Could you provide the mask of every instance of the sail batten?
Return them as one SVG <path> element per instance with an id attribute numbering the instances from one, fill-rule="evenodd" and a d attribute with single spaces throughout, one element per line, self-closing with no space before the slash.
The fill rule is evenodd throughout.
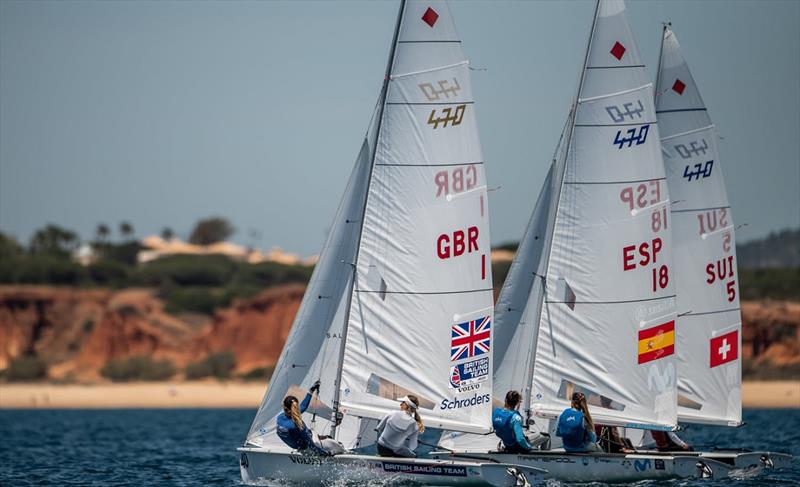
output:
<path id="1" fill-rule="evenodd" d="M 663 30 L 656 100 L 659 117 L 669 186 L 676 200 L 671 209 L 676 250 L 677 304 L 680 314 L 677 329 L 678 418 L 684 422 L 735 426 L 741 424 L 741 319 L 735 249 L 735 227 L 725 187 L 715 128 L 675 36 L 668 24 Z"/>

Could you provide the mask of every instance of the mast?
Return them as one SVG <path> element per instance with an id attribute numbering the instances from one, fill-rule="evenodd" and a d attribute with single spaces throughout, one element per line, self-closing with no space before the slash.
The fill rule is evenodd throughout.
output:
<path id="1" fill-rule="evenodd" d="M 556 179 L 558 186 L 558 192 L 556 196 L 555 214 L 557 215 L 563 186 L 563 176 L 574 130 L 575 117 L 585 77 L 590 52 L 599 10 L 600 0 L 597 0 L 591 29 L 589 35 L 577 91 L 567 121 L 569 125 L 566 129 L 565 147 L 562 158 L 563 163 L 556 167 Z M 529 365 L 526 370 L 525 385 L 527 392 L 525 396 L 526 428 L 531 415 L 531 403 L 533 372 L 535 365 L 539 326 L 537 326 L 532 338 L 529 356 Z M 541 323 L 541 315 L 547 289 L 546 280 L 550 264 L 550 250 L 552 246 L 555 232 L 550 230 L 550 240 L 546 248 L 547 269 L 542 276 L 537 276 L 542 282 L 543 291 L 538 296 L 539 315 L 538 319 Z M 556 219 L 554 215 L 549 226 L 554 228 Z"/>
<path id="2" fill-rule="evenodd" d="M 654 86 L 654 100 L 659 95 L 658 90 L 659 90 L 661 74 L 664 43 L 669 26 L 671 26 L 671 22 L 663 22 L 662 37 L 660 45 L 657 67 L 656 76 L 656 82 Z"/>
<path id="3" fill-rule="evenodd" d="M 339 416 L 340 396 L 340 386 L 342 378 L 342 364 L 344 356 L 351 311 L 352 296 L 355 286 L 357 275 L 357 268 L 360 251 L 360 245 L 366 211 L 369 198 L 369 191 L 371 183 L 377 149 L 377 143 L 380 138 L 386 99 L 397 46 L 397 42 L 405 8 L 406 0 L 401 0 L 395 27 L 393 39 L 380 97 L 380 105 L 378 113 L 375 141 L 375 146 L 373 147 L 369 173 L 363 207 L 361 212 L 360 227 L 356 244 L 355 262 L 351 263 L 353 270 L 347 301 L 342 335 L 337 363 L 337 370 L 333 403 L 333 411 L 331 431 L 331 436 L 335 438 Z"/>

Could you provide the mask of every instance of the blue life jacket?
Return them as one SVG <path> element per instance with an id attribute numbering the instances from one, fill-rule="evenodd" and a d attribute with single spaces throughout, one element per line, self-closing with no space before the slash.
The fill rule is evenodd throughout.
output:
<path id="1" fill-rule="evenodd" d="M 302 429 L 295 424 L 291 417 L 282 412 L 276 418 L 276 433 L 281 440 L 290 447 L 297 450 L 303 450 L 310 449 L 314 451 L 319 450 L 314 443 L 311 431 L 304 424 Z M 312 394 L 308 393 L 299 405 L 299 409 L 301 414 L 306 411 L 311 401 Z"/>
<path id="2" fill-rule="evenodd" d="M 525 450 L 533 449 L 525 437 L 522 430 L 522 416 L 515 410 L 510 410 L 503 408 L 496 408 L 493 412 L 493 416 L 492 421 L 495 434 L 500 438 L 504 446 L 508 448 L 518 445 Z"/>
<path id="3" fill-rule="evenodd" d="M 568 451 L 573 448 L 582 448 L 585 443 L 586 429 L 584 425 L 584 414 L 580 411 L 568 407 L 559 417 L 557 427 L 557 436 L 562 437 L 564 448 Z"/>
<path id="4" fill-rule="evenodd" d="M 282 411 L 276 418 L 277 427 L 276 432 L 281 440 L 290 447 L 297 450 L 304 450 L 310 448 L 313 444 L 311 432 L 304 424 L 302 429 L 298 428 L 294 421 L 284 413 Z"/>

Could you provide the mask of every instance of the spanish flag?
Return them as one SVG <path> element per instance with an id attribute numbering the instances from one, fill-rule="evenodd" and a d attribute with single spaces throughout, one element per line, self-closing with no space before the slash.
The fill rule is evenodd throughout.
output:
<path id="1" fill-rule="evenodd" d="M 674 320 L 669 322 L 639 331 L 638 338 L 638 363 L 641 364 L 659 359 L 674 354 L 675 335 L 674 330 Z"/>

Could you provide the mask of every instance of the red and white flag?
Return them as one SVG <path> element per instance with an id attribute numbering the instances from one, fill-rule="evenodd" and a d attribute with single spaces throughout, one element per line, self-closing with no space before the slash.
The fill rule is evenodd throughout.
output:
<path id="1" fill-rule="evenodd" d="M 738 359 L 738 329 L 731 332 L 711 339 L 710 342 L 710 367 L 715 367 Z"/>

